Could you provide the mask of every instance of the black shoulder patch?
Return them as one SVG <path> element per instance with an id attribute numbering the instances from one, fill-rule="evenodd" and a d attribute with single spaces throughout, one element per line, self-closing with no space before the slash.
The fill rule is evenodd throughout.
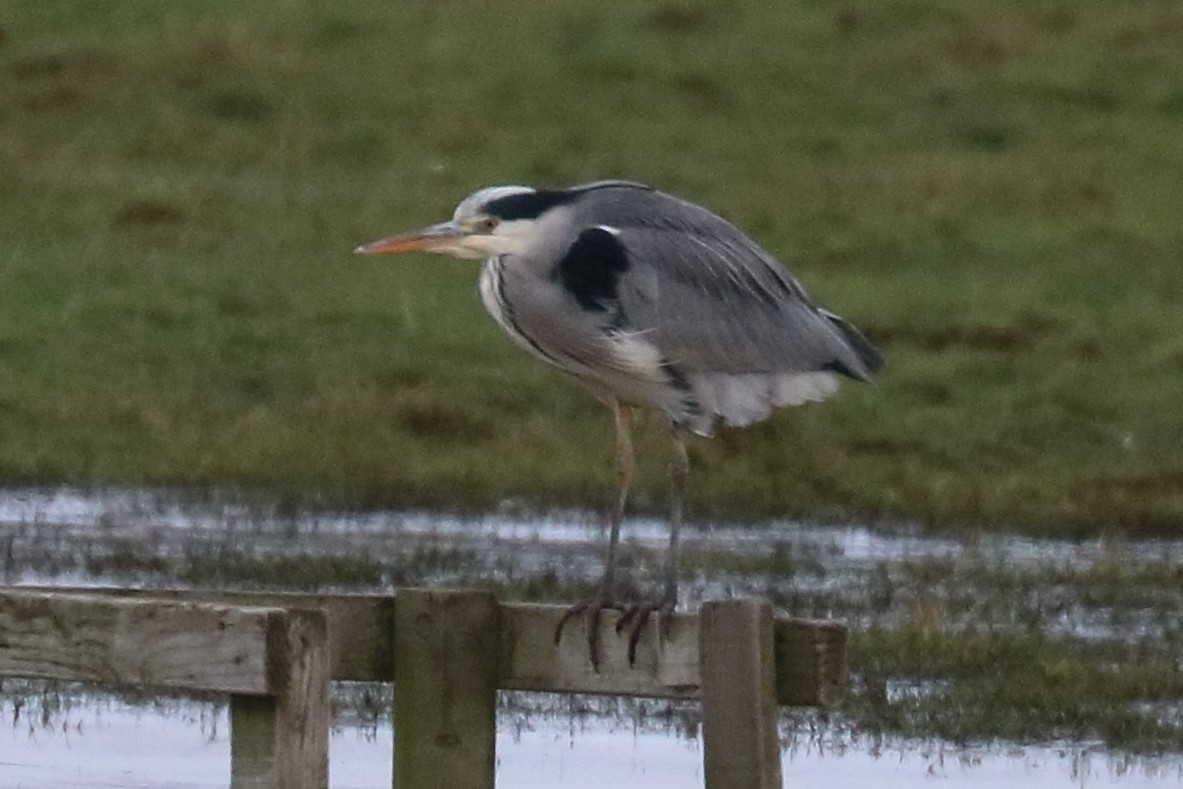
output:
<path id="1" fill-rule="evenodd" d="M 539 190 L 508 195 L 489 202 L 484 207 L 489 214 L 506 221 L 536 218 L 550 208 L 571 202 L 577 197 L 578 193 L 565 190 Z"/>
<path id="2" fill-rule="evenodd" d="M 611 303 L 617 300 L 619 278 L 630 267 L 626 250 L 613 233 L 606 229 L 598 227 L 583 230 L 555 268 L 555 276 L 581 307 L 590 311 L 606 311 Z"/>

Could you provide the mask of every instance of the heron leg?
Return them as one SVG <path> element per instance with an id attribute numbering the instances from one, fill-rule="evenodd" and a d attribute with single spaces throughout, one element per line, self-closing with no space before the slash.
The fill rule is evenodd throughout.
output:
<path id="1" fill-rule="evenodd" d="M 589 654 L 592 665 L 598 672 L 599 664 L 599 627 L 601 614 L 604 609 L 623 611 L 626 607 L 616 599 L 616 580 L 615 576 L 620 535 L 633 470 L 634 454 L 632 439 L 632 408 L 612 398 L 611 402 L 616 432 L 615 462 L 618 486 L 618 495 L 610 519 L 609 537 L 605 555 L 605 569 L 602 579 L 595 592 L 588 598 L 576 604 L 566 612 L 556 627 L 555 634 L 556 643 L 561 639 L 562 631 L 567 622 L 577 616 L 583 615 L 587 634 Z"/>
<path id="2" fill-rule="evenodd" d="M 605 591 L 612 592 L 615 582 L 615 571 L 620 534 L 632 476 L 634 461 L 634 451 L 632 441 L 632 422 L 633 412 L 630 406 L 623 405 L 613 400 L 613 409 L 616 432 L 616 448 L 615 455 L 618 492 L 616 503 L 611 516 L 609 538 L 605 558 L 605 573 L 602 586 Z"/>
<path id="3" fill-rule="evenodd" d="M 677 583 L 680 554 L 680 533 L 682 524 L 684 494 L 689 468 L 689 460 L 683 433 L 676 426 L 672 433 L 673 450 L 670 463 L 671 487 L 670 517 L 669 522 L 670 536 L 665 562 L 663 592 L 660 600 L 640 604 L 629 608 L 620 619 L 615 627 L 618 634 L 629 626 L 628 658 L 630 665 L 635 663 L 637 645 L 646 624 L 653 613 L 659 613 L 663 634 L 668 636 L 669 616 L 676 608 L 678 597 Z"/>

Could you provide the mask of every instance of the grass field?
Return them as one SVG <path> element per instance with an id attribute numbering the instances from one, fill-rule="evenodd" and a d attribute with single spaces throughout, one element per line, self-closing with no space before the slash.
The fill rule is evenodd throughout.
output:
<path id="1" fill-rule="evenodd" d="M 835 399 L 693 447 L 691 515 L 700 518 L 908 519 L 940 528 L 1013 528 L 1053 534 L 1177 534 L 1183 519 L 1183 5 L 1171 2 L 896 0 L 862 4 L 730 2 L 428 2 L 220 1 L 98 4 L 69 0 L 10 0 L 0 21 L 0 482 L 241 488 L 301 505 L 489 507 L 510 499 L 532 506 L 606 506 L 611 496 L 609 415 L 560 374 L 542 367 L 508 343 L 478 305 L 474 265 L 439 258 L 371 260 L 349 254 L 358 243 L 445 217 L 470 190 L 497 183 L 563 184 L 612 176 L 640 180 L 701 202 L 739 223 L 790 266 L 818 301 L 861 325 L 886 353 L 889 366 L 877 386 L 850 385 Z M 664 430 L 648 422 L 636 509 L 657 512 L 664 506 Z"/>

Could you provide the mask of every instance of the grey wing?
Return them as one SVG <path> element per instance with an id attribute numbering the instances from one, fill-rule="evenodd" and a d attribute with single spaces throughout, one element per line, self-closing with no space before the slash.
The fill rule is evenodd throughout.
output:
<path id="1" fill-rule="evenodd" d="M 878 353 L 857 330 L 837 316 L 815 307 L 796 281 L 777 262 L 730 225 L 721 233 L 701 233 L 650 227 L 623 227 L 615 237 L 627 252 L 628 268 L 619 279 L 616 296 L 622 325 L 658 350 L 671 383 L 685 393 L 676 409 L 664 409 L 673 422 L 702 435 L 710 435 L 719 421 L 730 426 L 743 426 L 766 418 L 773 408 L 825 399 L 837 390 L 839 374 L 864 380 L 883 363 Z"/>
<path id="2" fill-rule="evenodd" d="M 706 234 L 641 226 L 622 228 L 616 238 L 626 248 L 629 267 L 620 278 L 617 293 L 621 311 L 628 326 L 654 344 L 670 364 L 687 372 L 752 373 L 802 373 L 829 371 L 863 379 L 882 362 L 877 353 L 857 331 L 833 314 L 815 307 L 797 282 L 776 261 L 742 234 Z"/>
<path id="3" fill-rule="evenodd" d="M 551 271 L 570 301 L 565 315 L 594 320 L 606 352 L 586 368 L 626 402 L 650 402 L 675 424 L 708 436 L 719 421 L 739 427 L 763 419 L 776 407 L 824 399 L 836 390 L 841 375 L 864 379 L 882 364 L 882 357 L 858 331 L 840 318 L 816 307 L 782 265 L 731 224 L 700 207 L 651 190 L 603 187 L 590 193 L 578 207 L 575 238 Z M 631 385 L 642 380 L 647 383 L 644 392 Z"/>

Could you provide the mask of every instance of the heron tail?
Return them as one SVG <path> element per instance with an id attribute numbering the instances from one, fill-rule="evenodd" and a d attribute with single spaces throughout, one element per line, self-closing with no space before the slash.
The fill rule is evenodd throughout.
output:
<path id="1" fill-rule="evenodd" d="M 833 324 L 840 331 L 869 373 L 875 373 L 884 366 L 884 358 L 881 352 L 853 325 L 839 316 L 823 309 L 818 311 Z"/>

